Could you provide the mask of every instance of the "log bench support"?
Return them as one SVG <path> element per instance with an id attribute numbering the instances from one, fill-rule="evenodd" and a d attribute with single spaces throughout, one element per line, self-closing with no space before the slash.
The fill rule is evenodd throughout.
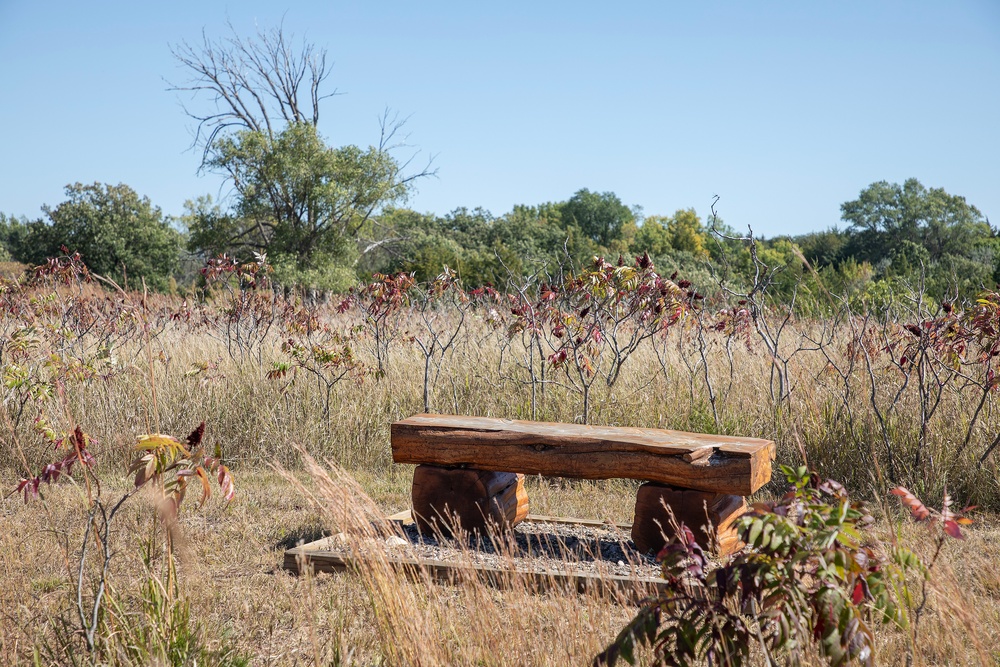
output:
<path id="1" fill-rule="evenodd" d="M 421 533 L 451 535 L 457 526 L 463 532 L 485 534 L 511 528 L 524 520 L 528 513 L 528 499 L 524 484 L 524 474 L 443 467 L 431 465 L 419 465 L 415 468 L 411 492 L 413 517 Z"/>
<path id="2" fill-rule="evenodd" d="M 667 508 L 672 510 L 677 524 L 685 524 L 693 533 L 697 542 L 704 548 L 721 557 L 733 553 L 743 546 L 737 535 L 737 521 L 747 510 L 746 500 L 740 495 L 716 494 L 648 482 L 641 485 L 637 491 L 634 520 L 631 531 L 633 541 L 640 552 L 651 552 L 656 554 L 675 533 Z"/>

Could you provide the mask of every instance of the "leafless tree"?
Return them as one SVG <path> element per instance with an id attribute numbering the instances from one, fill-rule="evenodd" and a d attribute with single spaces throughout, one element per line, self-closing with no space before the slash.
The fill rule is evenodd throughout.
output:
<path id="1" fill-rule="evenodd" d="M 179 65 L 190 73 L 190 78 L 182 84 L 171 84 L 170 90 L 191 93 L 192 97 L 208 95 L 213 108 L 206 112 L 194 111 L 185 103 L 184 111 L 197 122 L 194 145 L 203 147 L 203 162 L 207 160 L 208 150 L 220 134 L 232 128 L 247 129 L 267 134 L 271 139 L 283 125 L 303 122 L 318 126 L 320 115 L 320 102 L 337 94 L 336 90 L 323 94 L 320 89 L 330 74 L 326 49 L 319 49 L 304 40 L 299 48 L 293 46 L 293 37 L 285 33 L 283 26 L 267 31 L 259 29 L 254 38 L 241 37 L 229 22 L 231 36 L 213 41 L 203 30 L 201 43 L 196 46 L 184 41 L 170 49 Z"/>
<path id="2" fill-rule="evenodd" d="M 441 274 L 432 280 L 416 286 L 413 291 L 413 330 L 412 339 L 424 358 L 423 389 L 424 412 L 433 412 L 432 395 L 445 361 L 453 355 L 468 313 L 469 299 L 454 271 L 445 266 Z"/>
<path id="3" fill-rule="evenodd" d="M 780 404 L 788 401 L 793 388 L 790 380 L 789 365 L 791 358 L 802 350 L 801 345 L 787 351 L 781 340 L 786 333 L 792 337 L 791 325 L 799 287 L 798 281 L 793 288 L 791 298 L 787 304 L 782 304 L 777 308 L 769 307 L 769 291 L 779 273 L 784 270 L 784 266 L 769 267 L 758 255 L 758 241 L 749 225 L 747 236 L 729 236 L 719 229 L 716 207 L 718 200 L 717 195 L 711 205 L 711 231 L 717 240 L 739 241 L 745 243 L 750 255 L 753 274 L 745 291 L 741 292 L 725 284 L 729 269 L 727 257 L 722 253 L 722 272 L 717 275 L 718 285 L 722 292 L 746 305 L 754 325 L 754 329 L 772 361 L 770 367 L 769 390 L 772 401 Z"/>

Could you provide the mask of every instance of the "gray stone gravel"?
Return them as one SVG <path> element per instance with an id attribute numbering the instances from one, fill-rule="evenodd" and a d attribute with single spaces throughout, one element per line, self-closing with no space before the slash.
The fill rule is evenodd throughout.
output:
<path id="1" fill-rule="evenodd" d="M 421 534 L 414 523 L 402 525 L 399 537 L 393 536 L 386 539 L 384 548 L 393 556 L 484 566 L 508 570 L 586 574 L 607 574 L 630 577 L 659 578 L 660 571 L 654 557 L 638 554 L 627 532 L 611 525 L 599 527 L 576 524 L 523 521 L 507 536 L 494 539 L 471 537 L 463 541 L 451 538 L 438 539 L 432 535 Z M 335 543 L 330 545 L 331 551 L 340 551 Z"/>

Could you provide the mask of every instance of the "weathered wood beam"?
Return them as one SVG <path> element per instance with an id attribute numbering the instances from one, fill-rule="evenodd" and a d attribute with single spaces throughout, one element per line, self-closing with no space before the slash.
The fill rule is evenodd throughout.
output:
<path id="1" fill-rule="evenodd" d="M 427 582 L 428 577 L 437 582 L 452 585 L 475 581 L 497 588 L 521 590 L 535 594 L 556 590 L 565 592 L 574 590 L 595 595 L 603 595 L 620 604 L 637 605 L 650 596 L 665 591 L 666 583 L 663 579 L 646 577 L 632 577 L 603 573 L 597 574 L 570 572 L 563 570 L 538 571 L 534 570 L 513 570 L 461 562 L 446 562 L 428 559 L 392 555 L 385 560 L 392 569 L 419 583 Z M 348 550 L 339 551 L 329 538 L 284 551 L 283 569 L 301 574 L 303 567 L 319 572 L 357 571 L 369 566 L 363 555 L 355 556 Z"/>
<path id="2" fill-rule="evenodd" d="M 661 483 L 715 493 L 746 496 L 754 492 L 770 480 L 775 447 L 770 440 L 689 433 L 668 430 L 520 421 L 491 418 L 420 414 L 394 423 L 391 427 L 392 457 L 396 463 L 410 463 L 588 479 L 627 478 Z"/>

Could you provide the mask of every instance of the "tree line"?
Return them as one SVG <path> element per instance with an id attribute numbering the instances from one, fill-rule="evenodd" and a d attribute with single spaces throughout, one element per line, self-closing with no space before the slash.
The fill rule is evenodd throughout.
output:
<path id="1" fill-rule="evenodd" d="M 765 279 L 773 298 L 815 305 L 831 294 L 859 294 L 874 301 L 891 300 L 901 286 L 914 287 L 938 302 L 963 298 L 995 285 L 1000 275 L 1000 239 L 984 215 L 964 198 L 910 179 L 901 185 L 880 180 L 840 207 L 844 228 L 766 239 L 728 227 L 714 213 L 703 217 L 690 207 L 667 215 L 644 215 L 639 207 L 626 205 L 615 193 L 581 189 L 563 201 L 517 206 L 498 217 L 483 209 L 460 208 L 441 216 L 405 207 L 416 183 L 433 173 L 432 165 L 414 166 L 417 155 L 407 153 L 399 118 L 383 113 L 376 140 L 370 146 L 335 145 L 320 132 L 320 113 L 329 71 L 325 51 L 305 42 L 298 46 L 281 28 L 243 37 L 233 30 L 227 38 L 174 45 L 173 55 L 190 78 L 173 86 L 199 106 L 184 109 L 196 125 L 194 145 L 201 150 L 200 169 L 223 175 L 231 192 L 222 203 L 205 196 L 187 202 L 184 214 L 172 219 L 126 184 L 71 184 L 65 188 L 66 201 L 46 207 L 38 220 L 0 215 L 0 245 L 6 258 L 32 266 L 60 253 L 79 252 L 93 271 L 125 285 L 168 291 L 196 287 L 200 268 L 207 260 L 224 255 L 244 261 L 267 256 L 277 286 L 339 292 L 376 273 L 406 272 L 426 281 L 448 266 L 469 286 L 500 284 L 529 275 L 553 276 L 577 273 L 596 257 L 625 260 L 647 253 L 666 274 L 675 271 L 707 292 Z"/>

